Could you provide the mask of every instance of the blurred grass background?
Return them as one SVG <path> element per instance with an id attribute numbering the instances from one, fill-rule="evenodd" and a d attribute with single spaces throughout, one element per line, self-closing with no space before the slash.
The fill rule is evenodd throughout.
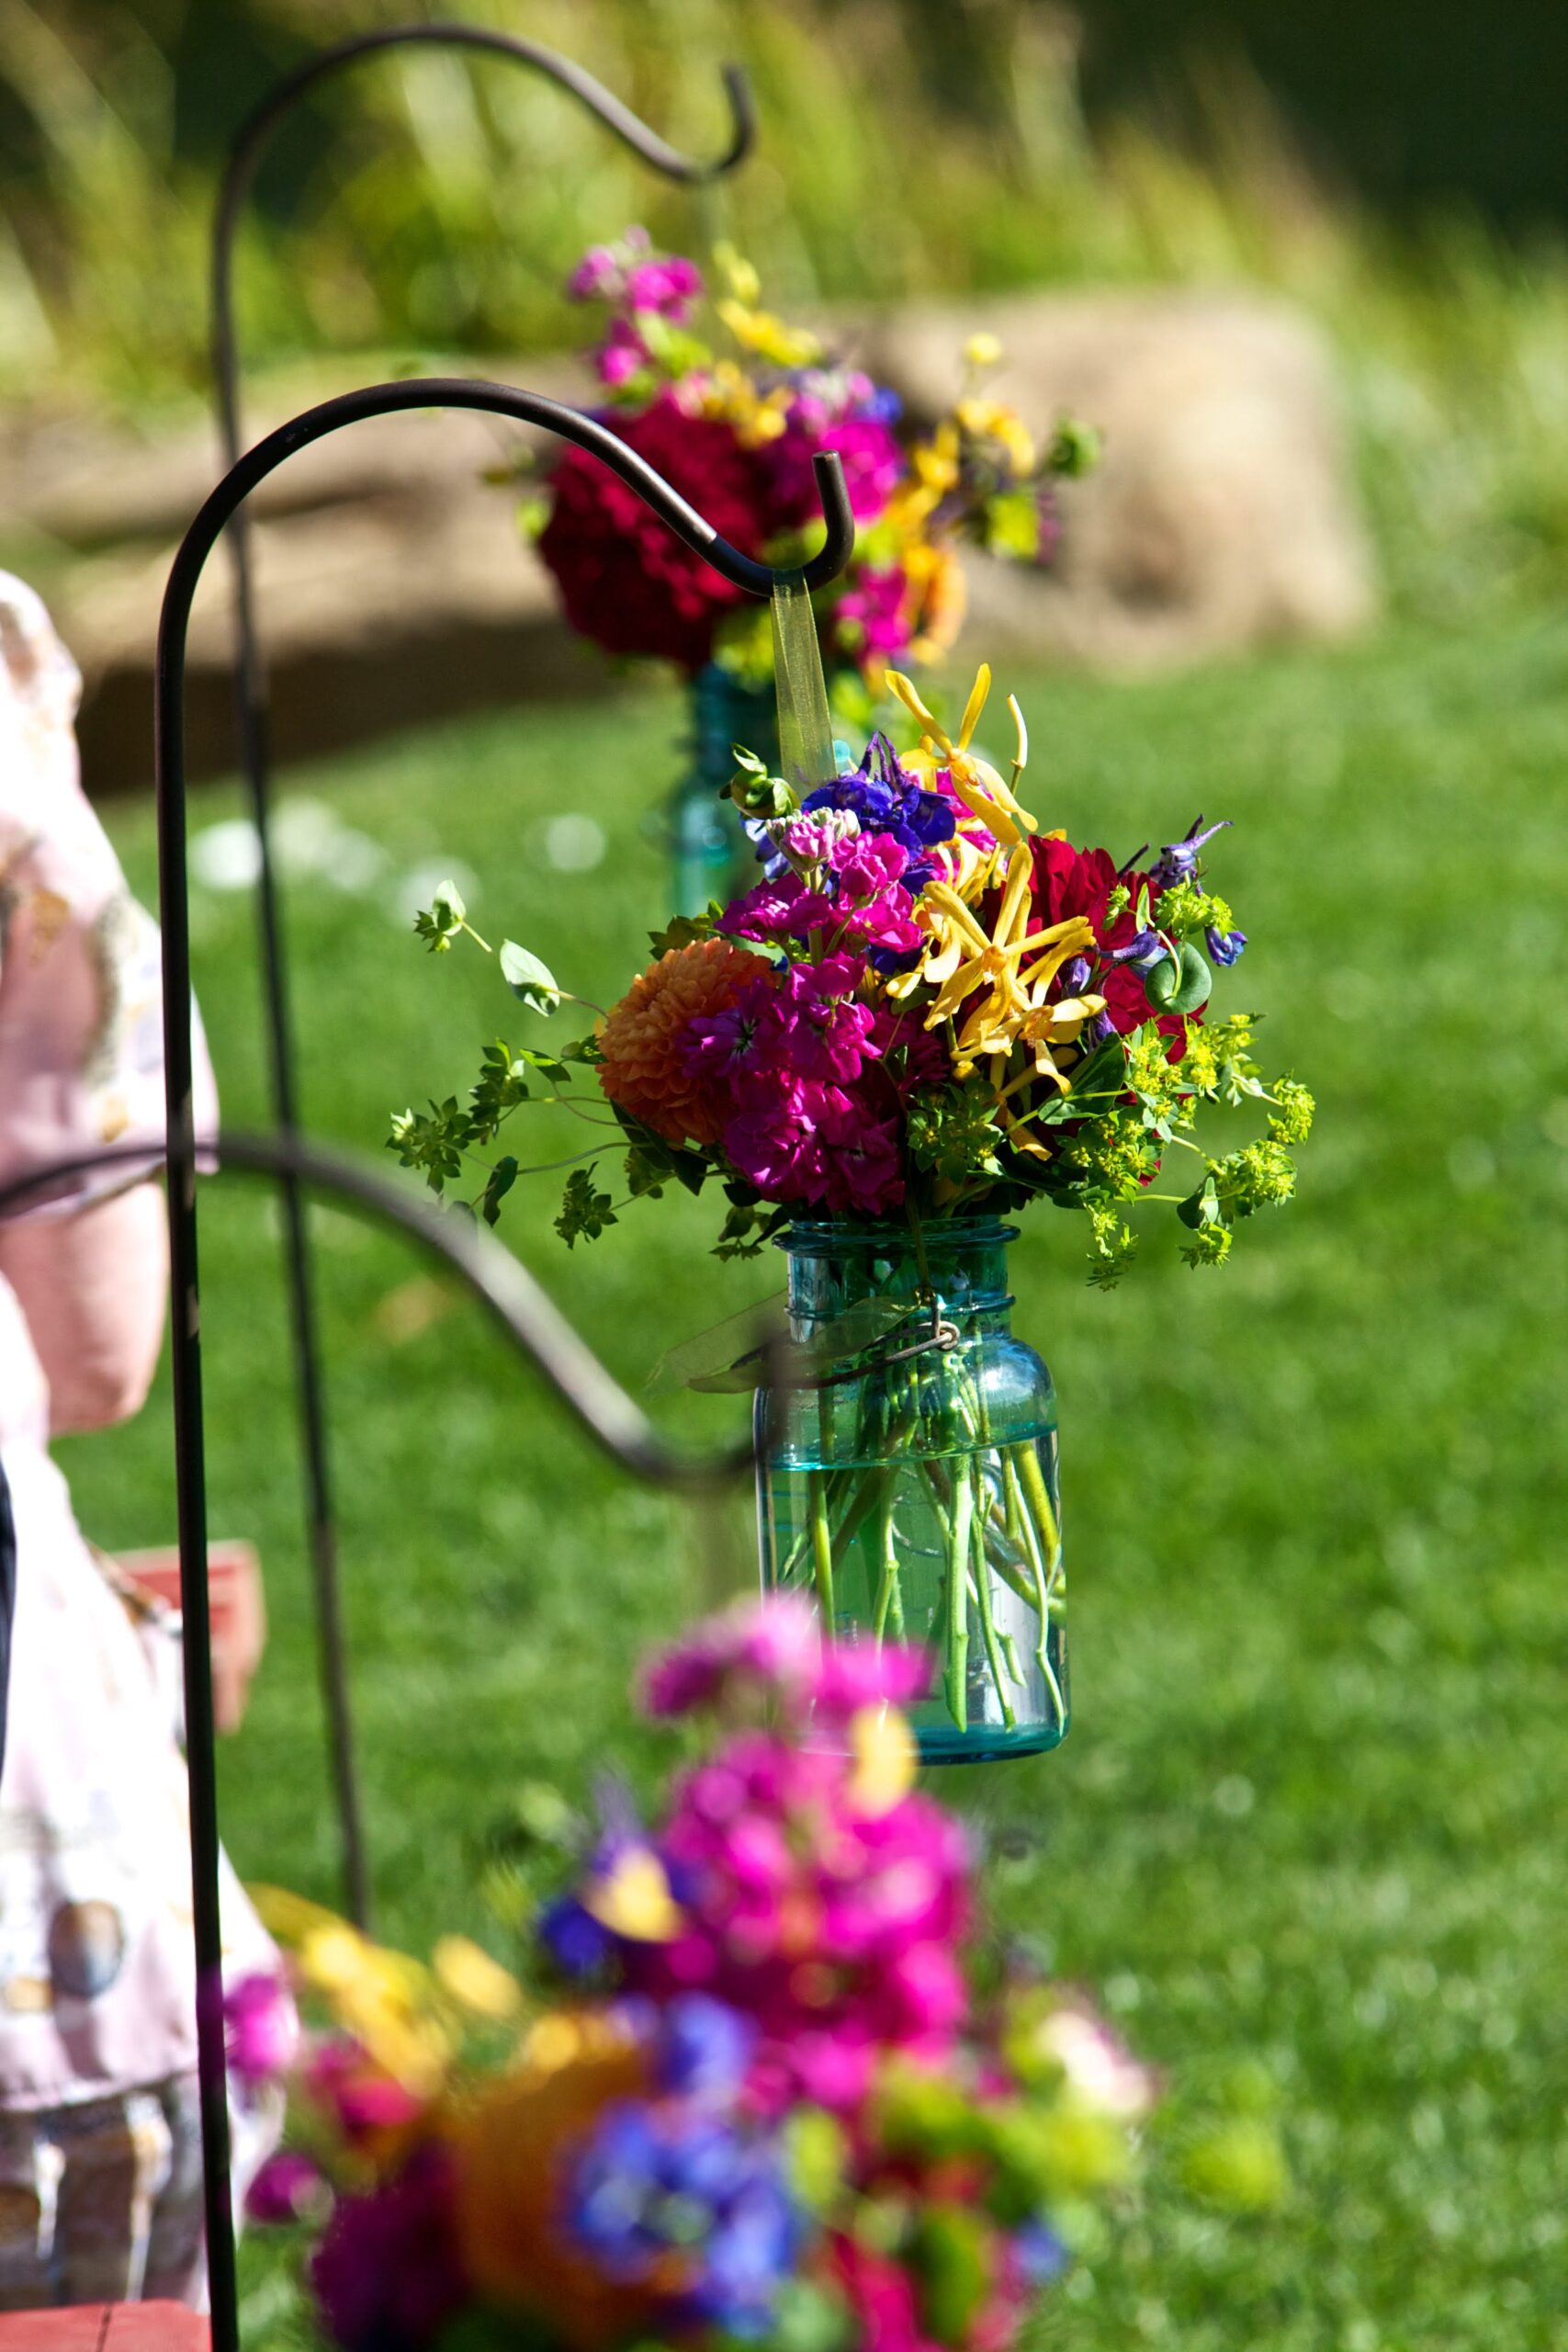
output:
<path id="1" fill-rule="evenodd" d="M 1322 321 L 1340 352 L 1371 506 L 1396 607 L 1433 618 L 1559 594 L 1568 581 L 1568 185 L 1561 125 L 1568 17 L 1508 0 L 1480 28 L 1451 6 L 1292 8 L 1089 0 L 1075 14 L 1046 0 L 468 0 L 455 13 L 555 43 L 581 60 L 678 143 L 711 153 L 723 135 L 717 62 L 736 56 L 752 74 L 764 125 L 761 152 L 737 178 L 703 198 L 659 186 L 555 90 L 507 66 L 404 51 L 338 76 L 291 124 L 261 173 L 240 256 L 246 351 L 261 361 L 374 349 L 394 360 L 522 352 L 570 339 L 559 285 L 586 239 L 642 217 L 679 246 L 731 232 L 756 256 L 780 301 L 873 300 L 1066 283 L 1246 285 L 1289 295 Z M 408 0 L 8 0 L 0 14 L 0 397 L 158 408 L 204 384 L 202 293 L 212 189 L 224 142 L 260 89 L 313 46 L 418 12 Z"/>
<path id="2" fill-rule="evenodd" d="M 1122 849 L 1179 833 L 1197 808 L 1234 818 L 1214 872 L 1255 940 L 1227 994 L 1268 1008 L 1266 1057 L 1305 1076 L 1321 1102 L 1298 1204 L 1244 1230 L 1229 1270 L 1190 1273 L 1163 1233 L 1119 1293 L 1087 1290 L 1076 1223 L 1041 1209 L 1016 1247 L 1019 1324 L 1052 1361 L 1062 1396 L 1077 1727 L 1061 1755 L 942 1785 L 991 1840 L 994 1917 L 1104 1995 L 1136 2045 L 1188 2088 L 1244 2109 L 1277 2099 L 1295 2186 L 1283 2208 L 1248 2219 L 1212 2212 L 1182 2189 L 1179 2151 L 1160 2159 L 1145 2210 L 1090 2261 L 1036 2339 L 1083 2352 L 1442 2352 L 1561 2347 L 1568 2155 L 1561 2131 L 1568 1931 L 1556 1879 L 1567 1746 L 1561 1706 L 1562 1343 L 1568 1089 L 1561 1057 L 1568 628 L 1530 616 L 1260 663 L 1149 685 L 1021 678 L 1042 820 Z M 707 1529 L 607 1470 L 467 1307 L 380 1237 L 331 1213 L 319 1218 L 352 1634 L 385 1932 L 423 1949 L 439 1924 L 479 1926 L 475 1836 L 532 1779 L 582 1795 L 606 1767 L 642 1775 L 665 1750 L 623 1702 L 637 1652 L 707 1594 L 750 1577 L 749 1498 Z M 642 821 L 677 704 L 645 700 L 461 725 L 292 779 L 412 869 L 469 868 L 475 922 L 510 931 L 601 1000 L 624 985 L 665 882 Z M 262 1542 L 273 1640 L 247 1725 L 224 1754 L 224 1817 L 241 1870 L 333 1896 L 333 1850 L 314 1690 L 274 1217 L 254 1192 L 218 1189 L 203 1211 L 214 1526 Z M 457 1090 L 479 1040 L 515 1011 L 482 957 L 429 959 L 382 905 L 316 880 L 291 891 L 310 1126 L 367 1150 L 409 1095 Z M 513 1195 L 509 1238 L 635 1391 L 662 1346 L 777 1288 L 773 1269 L 707 1261 L 708 1212 L 671 1198 L 569 1256 L 549 1231 L 558 1176 Z M 173 1522 L 163 1398 L 135 1426 L 62 1448 L 85 1524 L 109 1545 L 166 1540 Z M 197 893 L 198 980 L 232 1120 L 263 1114 L 248 900 Z M 272 2352 L 304 2342 L 283 2264 L 251 2248 L 246 2344 Z M 550 868 L 563 777 L 608 839 L 592 872 Z M 134 880 L 152 887 L 150 821 L 118 807 L 112 820 Z M 705 1429 L 733 1426 L 735 1400 L 691 1399 Z"/>

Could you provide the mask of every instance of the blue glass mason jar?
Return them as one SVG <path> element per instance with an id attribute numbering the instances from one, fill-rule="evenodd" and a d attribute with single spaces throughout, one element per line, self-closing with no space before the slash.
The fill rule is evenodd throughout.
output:
<path id="1" fill-rule="evenodd" d="M 764 1587 L 813 1595 L 827 1638 L 852 1633 L 925 1644 L 933 1657 L 930 1688 L 908 1710 L 925 1762 L 981 1761 L 1050 1749 L 1067 1734 L 1069 1713 L 1055 1390 L 1046 1364 L 1010 1330 L 1006 1250 L 1017 1229 L 989 1218 L 953 1218 L 923 1227 L 923 1272 L 908 1227 L 889 1220 L 798 1222 L 780 1240 L 788 1256 L 793 1384 L 758 1400 L 759 1538 Z"/>
<path id="2" fill-rule="evenodd" d="M 689 733 L 686 739 L 687 764 L 668 803 L 674 911 L 691 917 L 704 912 L 713 899 L 724 903 L 759 880 L 762 872 L 731 801 L 719 796 L 736 770 L 732 747 L 739 742 L 756 753 L 772 772 L 779 760 L 776 702 L 772 680 L 753 684 L 712 662 L 695 673 L 688 685 Z"/>

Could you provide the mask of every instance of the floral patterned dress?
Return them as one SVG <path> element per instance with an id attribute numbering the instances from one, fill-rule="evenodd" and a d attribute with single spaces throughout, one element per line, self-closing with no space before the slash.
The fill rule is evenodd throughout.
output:
<path id="1" fill-rule="evenodd" d="M 77 1528 L 65 1482 L 48 1456 L 49 1388 L 17 1295 L 0 1278 L 0 1456 L 14 1528 L 15 1598 L 7 1733 L 0 1791 L 0 2311 L 144 2295 L 199 2301 L 204 2294 L 186 1788 L 165 1675 Z M 73 723 L 80 680 L 36 595 L 0 572 L 0 1186 L 106 1144 L 160 1139 L 164 1122 L 156 927 L 130 898 L 112 850 L 78 784 Z M 276 1966 L 276 1953 L 231 1875 L 222 1896 L 231 1976 Z M 128 1181 L 126 1169 L 73 1182 L 24 1214 L 58 1217 Z M 253 2170 L 274 2131 L 271 2112 L 237 2109 L 238 2172 Z M 215 1119 L 210 1074 L 202 1051 L 202 1124 Z"/>

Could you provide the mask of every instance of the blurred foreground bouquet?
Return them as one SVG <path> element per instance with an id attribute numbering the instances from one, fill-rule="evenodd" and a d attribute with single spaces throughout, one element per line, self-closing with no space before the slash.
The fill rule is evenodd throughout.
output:
<path id="1" fill-rule="evenodd" d="M 655 1715 L 705 1714 L 713 1727 L 701 1758 L 676 1775 L 652 1827 L 615 1798 L 577 1877 L 538 1917 L 540 1996 L 469 1943 L 447 1938 L 426 1967 L 371 1945 L 333 1916 L 278 1894 L 266 1899 L 271 1923 L 292 1945 L 300 1992 L 329 2018 L 295 2069 L 295 2147 L 272 2162 L 252 2200 L 262 2216 L 310 2221 L 310 2278 L 325 2334 L 344 2352 L 612 2352 L 615 2346 L 758 2343 L 787 2352 L 1005 2352 L 1096 2209 L 1130 2179 L 1153 2082 L 1080 1999 L 1039 1984 L 976 2000 L 964 1967 L 974 1912 L 969 1854 L 959 1823 L 912 1786 L 913 1746 L 897 1702 L 926 1672 L 915 1652 L 867 1643 L 822 1647 L 806 1605 L 782 1599 L 714 1619 L 653 1665 L 643 1695 Z"/>
<path id="2" fill-rule="evenodd" d="M 781 567 L 805 561 L 818 513 L 811 459 L 821 449 L 840 452 L 859 530 L 851 568 L 818 599 L 825 663 L 829 673 L 857 672 L 878 689 L 886 662 L 928 661 L 953 640 L 965 595 L 954 544 L 964 538 L 1023 561 L 1048 562 L 1057 541 L 1055 478 L 1081 470 L 1093 454 L 1085 430 L 1064 424 L 1042 451 L 1014 411 L 982 392 L 982 374 L 1001 356 L 992 338 L 976 337 L 967 350 L 964 393 L 929 435 L 901 432 L 898 396 L 826 349 L 818 337 L 760 309 L 757 273 L 729 248 L 715 255 L 721 287 L 701 329 L 695 322 L 707 289 L 694 262 L 653 252 L 645 231 L 631 229 L 617 244 L 592 249 L 570 281 L 572 296 L 603 310 L 606 326 L 592 356 L 613 427 L 741 551 Z M 768 614 L 672 537 L 598 459 L 569 447 L 549 458 L 542 487 L 525 511 L 573 628 L 613 654 L 658 657 L 693 674 L 713 661 L 742 679 L 768 675 Z"/>

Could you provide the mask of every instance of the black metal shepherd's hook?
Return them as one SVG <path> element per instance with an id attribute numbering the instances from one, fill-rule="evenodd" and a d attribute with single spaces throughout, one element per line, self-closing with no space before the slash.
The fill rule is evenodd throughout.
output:
<path id="1" fill-rule="evenodd" d="M 203 1162 L 220 1169 L 280 1179 L 334 1198 L 395 1227 L 466 1282 L 520 1353 L 532 1361 L 588 1434 L 626 1471 L 671 1491 L 714 1491 L 752 1463 L 750 1434 L 710 1454 L 696 1455 L 669 1446 L 524 1268 L 486 1229 L 439 1212 L 389 1178 L 294 1136 L 226 1136 L 202 1150 Z M 204 1553 L 190 1550 L 182 1514 L 180 1569 L 197 1962 L 198 2080 L 202 2120 L 206 2215 L 213 2352 L 239 2352 L 237 2283 L 230 2191 L 226 2065 L 218 1947 L 220 1864 L 215 1725 L 212 1701 L 209 1599 Z M 15 1213 L 89 1175 L 128 1178 L 152 1172 L 164 1155 L 130 1143 L 33 1171 L 0 1189 L 0 1218 Z M 185 1423 L 200 1440 L 200 1396 Z"/>
<path id="2" fill-rule="evenodd" d="M 812 459 L 827 529 L 822 551 L 803 568 L 778 573 L 730 545 L 642 458 L 598 420 L 525 390 L 486 382 L 437 379 L 375 386 L 326 401 L 288 422 L 245 454 L 207 499 L 176 550 L 162 605 L 154 677 L 154 719 L 161 903 L 172 1313 L 172 1365 L 177 1508 L 183 1601 L 191 1613 L 184 1664 L 188 1735 L 205 1743 L 210 1736 L 212 1703 L 206 1577 L 208 1547 L 197 1261 L 197 1177 L 200 1152 L 195 1129 L 184 695 L 190 614 L 201 571 L 230 519 L 257 485 L 301 448 L 359 420 L 413 409 L 457 408 L 508 417 L 546 429 L 596 456 L 624 481 L 682 541 L 744 592 L 763 597 L 786 582 L 814 589 L 840 575 L 853 550 L 855 527 L 839 454 L 820 451 Z M 214 2352 L 238 2352 L 233 2234 L 229 2200 L 229 2139 L 223 2055 L 217 1806 L 209 1778 L 191 1776 L 194 1931 L 200 1987 L 197 2021 Z"/>
<path id="3" fill-rule="evenodd" d="M 664 141 L 580 65 L 541 44 L 481 27 L 433 22 L 391 28 L 352 38 L 307 59 L 269 91 L 240 126 L 229 153 L 214 216 L 210 266 L 211 366 L 224 465 L 233 469 L 241 451 L 240 358 L 233 300 L 234 250 L 239 221 L 261 157 L 280 124 L 320 83 L 365 57 L 403 46 L 469 50 L 528 67 L 569 93 L 654 170 L 677 182 L 696 186 L 721 176 L 745 158 L 755 137 L 755 112 L 749 83 L 739 65 L 721 69 L 732 124 L 728 148 L 711 163 L 689 158 Z M 307 1538 L 318 1620 L 330 1748 L 345 1835 L 346 1907 L 361 1927 L 368 1921 L 368 1893 L 352 1770 L 352 1730 L 342 1664 L 342 1631 L 335 1562 L 335 1526 L 307 1222 L 298 1188 L 286 1174 L 281 1184 L 287 1282 L 307 1502 Z M 259 648 L 247 515 L 242 506 L 231 515 L 227 531 L 232 565 L 236 699 L 241 761 L 258 845 L 257 903 L 266 1047 L 275 1123 L 284 1134 L 298 1130 L 299 1101 L 285 949 L 271 841 L 267 690 Z"/>

